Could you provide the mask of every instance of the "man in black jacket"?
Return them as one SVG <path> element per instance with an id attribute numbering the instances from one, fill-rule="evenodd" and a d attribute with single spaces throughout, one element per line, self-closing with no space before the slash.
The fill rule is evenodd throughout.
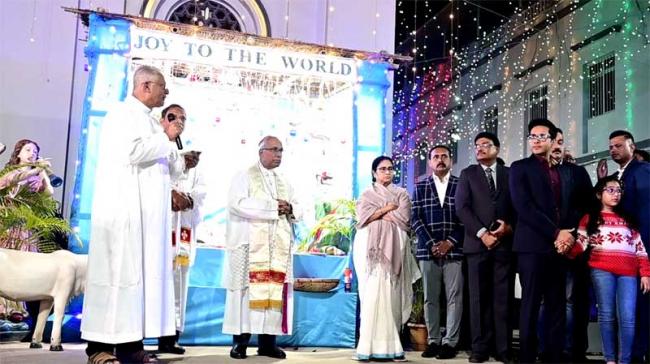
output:
<path id="1" fill-rule="evenodd" d="M 588 254 L 583 254 L 575 259 L 567 260 L 566 299 L 566 333 L 564 350 L 567 360 L 578 363 L 583 363 L 588 361 L 585 354 L 588 347 L 589 299 L 589 268 L 587 264 Z M 595 202 L 592 183 L 587 171 L 583 167 L 567 161 L 565 150 L 563 131 L 557 127 L 557 135 L 551 151 L 550 160 L 560 174 L 561 184 L 560 225 L 561 229 L 577 229 L 580 220 Z M 541 347 L 542 355 L 547 357 L 546 347 Z M 542 313 L 542 321 L 545 321 Z"/>
<path id="2" fill-rule="evenodd" d="M 514 215 L 508 182 L 509 176 L 509 168 L 497 164 L 500 143 L 496 135 L 486 132 L 480 132 L 474 139 L 476 157 L 478 164 L 469 166 L 462 171 L 456 193 L 456 209 L 458 217 L 465 227 L 465 234 L 463 248 L 467 261 L 471 323 L 472 353 L 469 359 L 470 363 L 482 363 L 489 359 L 491 341 L 495 343 L 496 360 L 509 363 L 510 353 L 509 344 L 511 335 L 509 320 L 512 275 L 511 264 L 512 227 L 514 222 Z"/>
<path id="3" fill-rule="evenodd" d="M 560 221 L 560 211 L 562 203 L 562 183 L 560 173 L 549 162 L 550 152 L 557 133 L 555 125 L 547 119 L 538 119 L 530 122 L 528 126 L 528 142 L 533 155 L 513 163 L 510 168 L 509 183 L 513 205 L 517 214 L 517 227 L 514 233 L 513 250 L 518 255 L 518 268 L 522 292 L 522 298 L 520 316 L 520 362 L 535 363 L 537 354 L 537 323 L 541 301 L 544 300 L 546 321 L 543 335 L 549 355 L 546 359 L 551 362 L 561 362 L 564 346 L 566 311 L 565 283 L 566 279 L 566 258 L 560 254 L 566 252 L 565 247 L 571 246 L 574 242 L 571 229 L 562 228 Z"/>

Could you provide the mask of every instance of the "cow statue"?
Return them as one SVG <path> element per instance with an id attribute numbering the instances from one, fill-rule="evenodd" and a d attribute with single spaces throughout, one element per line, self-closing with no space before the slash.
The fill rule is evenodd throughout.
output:
<path id="1" fill-rule="evenodd" d="M 43 348 L 41 343 L 46 320 L 51 310 L 54 305 L 54 319 L 51 338 L 50 351 L 62 351 L 61 338 L 61 329 L 66 305 L 71 298 L 84 292 L 86 280 L 87 255 L 78 255 L 66 250 L 60 250 L 47 254 L 20 251 L 0 248 L 0 296 L 17 301 L 40 301 L 40 307 L 30 348 Z"/>

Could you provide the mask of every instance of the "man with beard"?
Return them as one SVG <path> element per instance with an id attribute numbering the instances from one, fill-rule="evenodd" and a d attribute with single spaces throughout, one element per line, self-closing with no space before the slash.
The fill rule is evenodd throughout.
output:
<path id="1" fill-rule="evenodd" d="M 615 174 L 623 183 L 623 193 L 620 205 L 624 211 L 635 219 L 646 250 L 650 247 L 650 164 L 636 160 L 633 155 L 635 149 L 634 138 L 630 132 L 623 130 L 618 130 L 611 133 L 609 137 L 609 151 L 612 158 L 620 167 Z M 648 312 L 649 306 L 648 294 L 637 294 L 637 300 L 636 329 L 633 348 L 633 362 L 642 362 L 645 355 L 645 361 L 648 361 L 648 332 L 650 325 Z"/>
<path id="2" fill-rule="evenodd" d="M 564 351 L 569 361 L 581 363 L 588 361 L 585 355 L 588 345 L 589 299 L 589 268 L 587 264 L 588 254 L 567 261 L 566 298 L 566 334 Z M 562 129 L 557 128 L 557 135 L 551 151 L 550 160 L 560 174 L 561 184 L 560 229 L 577 229 L 580 219 L 584 216 L 595 201 L 592 191 L 593 187 L 588 173 L 584 168 L 569 161 L 570 155 L 566 153 Z M 543 345 L 543 337 L 539 337 L 542 356 L 549 356 Z M 544 305 L 541 306 L 540 323 L 542 328 L 544 323 Z"/>
<path id="3" fill-rule="evenodd" d="M 498 165 L 497 158 L 501 144 L 496 135 L 488 132 L 481 132 L 475 138 L 475 153 L 478 164 L 467 167 L 461 173 L 456 194 L 456 208 L 459 219 L 464 225 L 465 232 L 463 252 L 467 260 L 472 342 L 472 353 L 469 359 L 470 363 L 480 363 L 488 360 L 492 342 L 497 361 L 510 363 L 510 326 L 508 321 L 511 297 L 511 259 L 512 230 L 514 219 L 514 210 L 512 206 L 508 182 L 509 167 Z"/>
<path id="4" fill-rule="evenodd" d="M 424 312 L 428 335 L 427 349 L 422 353 L 422 357 L 436 357 L 440 359 L 449 359 L 456 356 L 456 346 L 459 340 L 460 324 L 462 313 L 463 276 L 462 271 L 462 226 L 456 214 L 456 205 L 455 198 L 458 178 L 450 174 L 452 162 L 450 149 L 443 145 L 437 145 L 429 151 L 429 165 L 433 172 L 432 176 L 416 184 L 413 200 L 411 225 L 418 238 L 416 255 L 422 274 L 424 293 Z M 444 339 L 440 333 L 440 289 L 444 282 L 447 305 L 446 333 Z"/>
<path id="5" fill-rule="evenodd" d="M 545 326 L 542 333 L 549 356 L 545 359 L 551 362 L 562 362 L 566 315 L 566 299 L 565 295 L 566 277 L 566 260 L 562 255 L 574 241 L 571 229 L 563 229 L 560 223 L 560 212 L 562 204 L 562 181 L 558 170 L 552 167 L 549 157 L 557 132 L 555 125 L 547 119 L 535 119 L 528 124 L 528 141 L 532 153 L 530 157 L 516 161 L 511 165 L 509 183 L 513 205 L 517 214 L 517 227 L 514 234 L 513 249 L 518 255 L 518 268 L 522 292 L 522 298 L 520 316 L 520 362 L 535 363 L 537 355 L 536 339 L 537 335 L 537 322 L 542 298 L 545 305 Z M 556 242 L 561 242 L 560 248 L 556 248 Z"/>

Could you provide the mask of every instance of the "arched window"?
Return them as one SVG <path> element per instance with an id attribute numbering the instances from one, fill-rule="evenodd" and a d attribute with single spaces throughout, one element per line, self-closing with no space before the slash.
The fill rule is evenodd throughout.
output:
<path id="1" fill-rule="evenodd" d="M 241 26 L 235 15 L 225 6 L 217 1 L 203 0 L 196 1 L 192 0 L 182 3 L 172 11 L 168 18 L 169 21 L 194 25 L 210 27 L 229 30 L 242 31 Z"/>

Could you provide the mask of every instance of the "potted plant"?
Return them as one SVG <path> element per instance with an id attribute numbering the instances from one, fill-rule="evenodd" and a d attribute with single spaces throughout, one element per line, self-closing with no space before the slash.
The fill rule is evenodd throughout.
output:
<path id="1" fill-rule="evenodd" d="M 409 328 L 410 338 L 413 349 L 417 351 L 422 351 L 426 350 L 428 334 L 424 316 L 424 292 L 422 279 L 420 279 L 413 284 L 413 301 L 411 315 L 407 325 Z"/>
<path id="2" fill-rule="evenodd" d="M 323 253 L 333 255 L 343 255 L 349 253 L 352 240 L 356 231 L 355 227 L 356 223 L 356 201 L 349 199 L 340 199 L 331 203 L 325 202 L 318 206 L 316 213 L 319 219 L 303 240 L 298 249 L 300 251 L 312 253 Z"/>

